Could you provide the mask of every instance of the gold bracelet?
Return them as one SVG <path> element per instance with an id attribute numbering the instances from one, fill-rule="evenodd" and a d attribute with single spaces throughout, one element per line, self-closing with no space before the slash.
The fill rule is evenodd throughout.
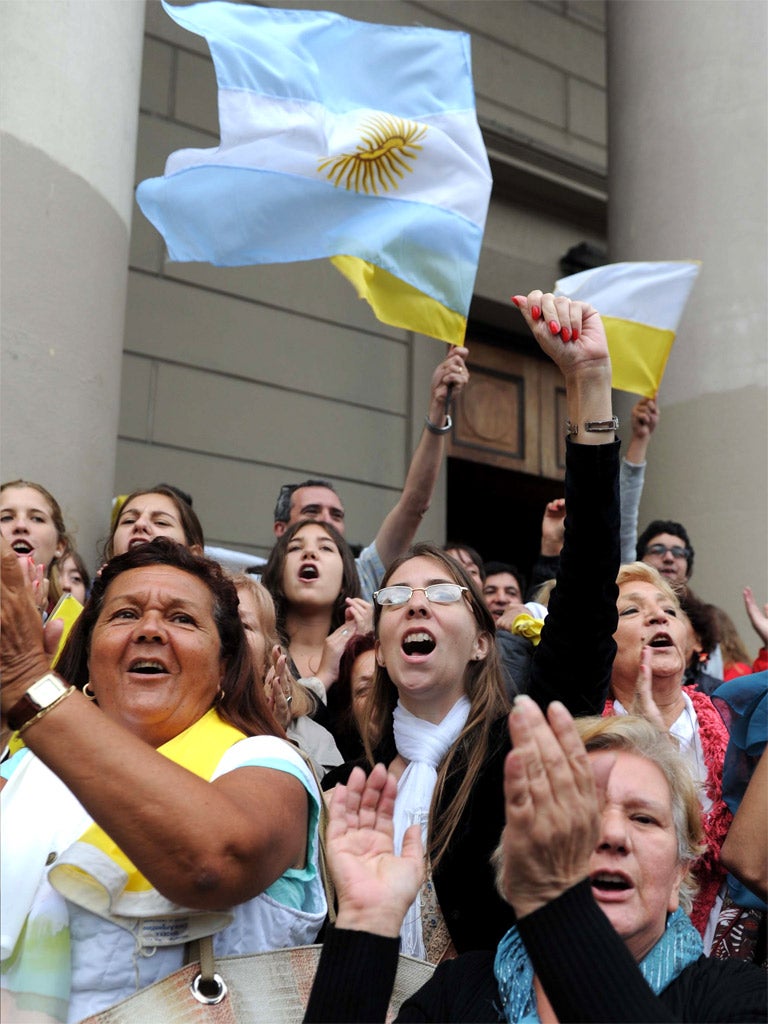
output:
<path id="1" fill-rule="evenodd" d="M 42 718 L 58 705 L 77 689 L 71 685 L 67 690 L 58 697 L 50 704 L 43 708 L 35 715 L 21 725 L 16 734 L 20 737 L 29 727 Z"/>

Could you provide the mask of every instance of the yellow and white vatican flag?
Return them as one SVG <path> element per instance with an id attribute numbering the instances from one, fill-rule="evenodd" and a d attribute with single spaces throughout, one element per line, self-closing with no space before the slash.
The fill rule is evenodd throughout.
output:
<path id="1" fill-rule="evenodd" d="M 183 7 L 162 4 L 174 21 L 207 39 L 217 75 L 221 144 L 215 149 L 178 151 L 168 158 L 164 176 L 142 182 L 136 194 L 141 210 L 164 236 L 171 260 L 205 261 L 224 266 L 330 258 L 382 321 L 458 344 L 463 341 L 490 195 L 491 174 L 475 111 L 469 37 L 464 33 L 358 22 L 329 12 L 274 9 L 212 0 Z"/>
<path id="2" fill-rule="evenodd" d="M 571 275 L 556 282 L 555 293 L 589 303 L 600 313 L 606 330 L 613 370 L 613 388 L 649 397 L 657 394 L 685 306 L 700 269 L 700 261 L 685 260 L 658 262 L 629 262 L 610 264 Z"/>

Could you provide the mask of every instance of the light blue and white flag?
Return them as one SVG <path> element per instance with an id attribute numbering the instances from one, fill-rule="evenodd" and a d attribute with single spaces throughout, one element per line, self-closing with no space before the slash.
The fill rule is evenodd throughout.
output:
<path id="1" fill-rule="evenodd" d="M 487 157 L 476 118 L 470 59 L 470 39 L 466 34 L 421 27 L 398 27 L 359 22 L 329 12 L 284 10 L 211 0 L 185 7 L 162 4 L 174 21 L 207 39 L 217 75 L 221 144 L 213 150 L 181 150 L 169 156 L 163 177 L 142 182 L 136 194 L 142 211 L 164 236 L 171 260 L 205 261 L 224 266 L 330 258 L 372 306 L 379 320 L 459 344 L 463 341 L 492 184 Z"/>

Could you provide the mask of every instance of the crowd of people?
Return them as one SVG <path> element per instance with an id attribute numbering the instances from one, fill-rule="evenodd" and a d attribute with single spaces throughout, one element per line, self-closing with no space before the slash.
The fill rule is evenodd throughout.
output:
<path id="1" fill-rule="evenodd" d="M 0 487 L 2 550 L 2 1019 L 77 1022 L 100 1012 L 182 967 L 189 942 L 212 935 L 215 955 L 246 954 L 323 942 L 320 964 L 306 1012 L 308 1021 L 384 1021 L 400 952 L 437 966 L 431 980 L 401 1005 L 399 1021 L 663 1020 L 748 1021 L 766 1018 L 766 737 L 768 613 L 745 586 L 744 603 L 761 645 L 753 660 L 728 616 L 690 591 L 694 547 L 682 523 L 657 519 L 638 535 L 638 513 L 649 443 L 660 416 L 657 402 L 644 398 L 633 408 L 630 444 L 622 460 L 611 406 L 611 361 L 598 311 L 567 298 L 536 292 L 513 299 L 539 346 L 563 374 L 568 416 L 564 492 L 543 511 L 541 546 L 529 583 L 507 560 L 485 561 L 466 543 L 412 543 L 437 481 L 448 426 L 447 399 L 467 383 L 466 349 L 454 349 L 433 374 L 425 424 L 398 502 L 359 555 L 346 543 L 343 505 L 328 480 L 312 479 L 282 487 L 275 509 L 275 544 L 261 575 L 229 572 L 205 554 L 204 533 L 190 496 L 167 482 L 135 490 L 115 509 L 98 571 L 92 581 L 53 496 L 39 483 L 16 479 Z M 61 596 L 79 602 L 74 622 L 62 645 Z"/>

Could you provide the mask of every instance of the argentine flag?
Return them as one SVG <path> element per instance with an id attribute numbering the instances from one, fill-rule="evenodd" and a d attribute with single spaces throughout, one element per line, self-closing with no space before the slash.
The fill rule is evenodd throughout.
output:
<path id="1" fill-rule="evenodd" d="M 169 155 L 163 177 L 143 181 L 136 194 L 142 211 L 164 237 L 171 261 L 203 261 L 225 266 L 330 258 L 383 322 L 458 344 L 463 342 L 492 184 L 488 161 L 476 117 L 471 73 L 470 40 L 466 34 L 419 27 L 397 27 L 358 22 L 329 12 L 274 9 L 212 0 L 183 7 L 162 4 L 177 24 L 207 39 L 216 71 L 221 143 L 216 149 L 179 151 Z"/>
<path id="2" fill-rule="evenodd" d="M 612 363 L 612 387 L 651 398 L 657 394 L 685 306 L 700 269 L 700 261 L 682 260 L 676 261 L 614 263 L 581 272 L 556 281 L 555 293 L 591 304 L 600 314 L 604 325 Z"/>

